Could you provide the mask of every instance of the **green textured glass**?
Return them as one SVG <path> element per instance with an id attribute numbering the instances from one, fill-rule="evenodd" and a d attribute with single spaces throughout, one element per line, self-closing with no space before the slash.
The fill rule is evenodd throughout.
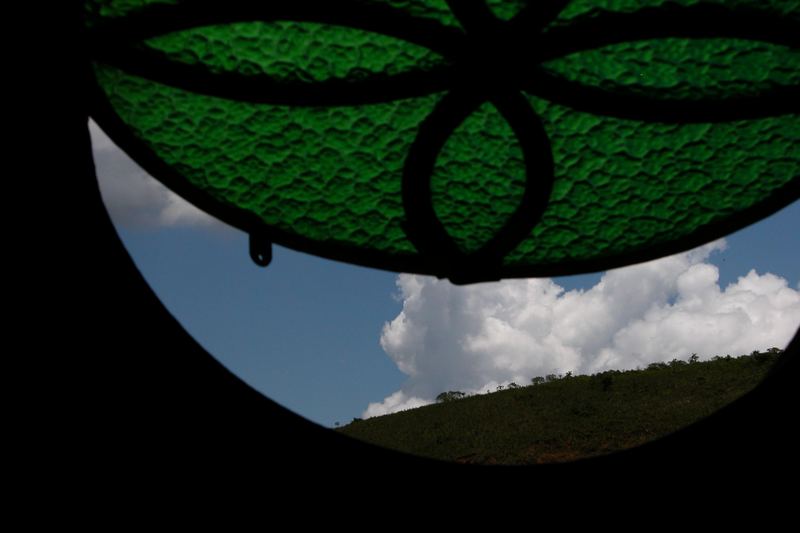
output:
<path id="1" fill-rule="evenodd" d="M 98 23 L 102 23 L 103 19 L 121 18 L 150 6 L 190 4 L 193 0 L 84 0 L 87 25 L 93 26 Z M 356 0 L 361 4 L 386 5 L 414 16 L 438 21 L 443 24 L 453 26 L 459 26 L 458 21 L 449 8 L 445 0 Z M 492 0 L 492 4 L 499 7 L 501 13 L 508 15 L 513 11 L 508 8 L 508 4 L 519 5 L 521 1 L 509 2 L 502 0 Z M 336 4 L 338 0 L 330 0 L 330 4 Z"/>
<path id="2" fill-rule="evenodd" d="M 433 207 L 448 232 L 464 252 L 475 252 L 498 231 L 515 211 L 524 192 L 524 178 L 525 170 L 523 155 L 513 134 L 508 125 L 490 104 L 485 104 L 470 116 L 451 136 L 439 156 L 432 180 Z"/>
<path id="3" fill-rule="evenodd" d="M 544 67 L 572 80 L 609 89 L 678 99 L 720 98 L 760 93 L 775 86 L 800 84 L 800 51 L 789 47 L 738 39 L 682 39 L 672 38 L 618 44 L 574 54 L 544 63 Z"/>
<path id="4" fill-rule="evenodd" d="M 84 18 L 87 26 L 92 27 L 103 23 L 104 19 L 110 19 L 121 18 L 125 16 L 136 12 L 147 6 L 170 5 L 177 5 L 181 3 L 181 0 L 84 0 Z"/>
<path id="5" fill-rule="evenodd" d="M 97 84 L 93 115 L 103 128 L 150 173 L 197 206 L 256 236 L 323 256 L 381 268 L 436 274 L 462 282 L 522 276 L 564 274 L 608 268 L 672 253 L 716 238 L 774 212 L 800 195 L 800 1 L 588 0 L 537 2 L 494 0 L 448 3 L 443 0 L 302 0 L 264 3 L 122 0 L 85 2 L 86 22 Z"/>
<path id="6" fill-rule="evenodd" d="M 151 39 L 146 42 L 147 46 L 164 54 L 170 60 L 187 64 L 202 65 L 215 73 L 233 72 L 251 76 L 265 75 L 277 80 L 286 81 L 321 82 L 334 78 L 355 80 L 372 76 L 392 76 L 415 69 L 428 70 L 445 62 L 442 57 L 425 48 L 378 34 L 335 26 L 291 21 L 276 21 L 271 23 L 255 22 L 198 28 Z"/>
<path id="7" fill-rule="evenodd" d="M 487 4 L 495 15 L 500 19 L 505 20 L 511 19 L 521 11 L 527 4 L 527 0 L 487 0 Z"/>
<path id="8" fill-rule="evenodd" d="M 194 186 L 218 200 L 254 213 L 267 224 L 320 241 L 339 241 L 346 245 L 375 248 L 382 251 L 412 253 L 414 249 L 406 239 L 399 225 L 403 213 L 399 193 L 403 157 L 414 138 L 419 123 L 434 107 L 437 95 L 418 101 L 398 101 L 354 108 L 295 108 L 286 106 L 254 105 L 200 95 L 152 83 L 108 67 L 98 67 L 96 73 L 101 85 L 117 89 L 109 95 L 115 109 L 140 138 L 148 139 L 157 155 Z"/>
<path id="9" fill-rule="evenodd" d="M 732 216 L 743 207 L 756 204 L 763 196 L 788 184 L 800 174 L 800 117 L 795 116 L 710 124 L 675 125 L 603 118 L 531 98 L 546 123 L 556 157 L 556 181 L 548 210 L 529 238 L 505 258 L 509 264 L 524 265 L 533 262 L 563 262 L 623 251 L 632 247 L 672 241 L 699 227 L 725 215 Z"/>
<path id="10" fill-rule="evenodd" d="M 595 17 L 604 12 L 623 12 L 632 13 L 645 8 L 654 8 L 661 7 L 667 4 L 673 4 L 683 6 L 692 6 L 700 4 L 713 4 L 733 8 L 749 8 L 764 9 L 785 17 L 800 18 L 800 1 L 796 0 L 704 0 L 700 1 L 696 0 L 571 0 L 555 20 L 554 25 L 565 23 L 580 17 Z"/>

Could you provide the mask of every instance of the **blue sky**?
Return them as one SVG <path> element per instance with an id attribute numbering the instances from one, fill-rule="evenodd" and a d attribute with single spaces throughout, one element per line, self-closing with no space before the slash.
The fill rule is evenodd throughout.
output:
<path id="1" fill-rule="evenodd" d="M 246 234 L 214 222 L 153 183 L 92 126 L 101 189 L 115 224 L 137 266 L 169 310 L 198 342 L 241 378 L 266 395 L 308 419 L 329 427 L 362 416 L 369 406 L 372 415 L 429 402 L 433 391 L 451 386 L 477 391 L 554 369 L 562 371 L 632 366 L 668 357 L 667 352 L 642 348 L 642 340 L 668 334 L 680 340 L 672 351 L 745 349 L 747 345 L 726 341 L 725 331 L 754 329 L 745 342 L 783 346 L 800 323 L 800 211 L 800 201 L 761 222 L 727 237 L 722 245 L 646 267 L 618 272 L 601 283 L 603 273 L 527 283 L 486 284 L 464 289 L 423 277 L 401 277 L 391 273 L 331 261 L 275 246 L 273 263 L 264 270 L 249 259 Z M 655 290 L 634 314 L 619 285 L 655 285 Z M 580 336 L 584 324 L 613 313 L 621 316 L 593 336 L 608 340 L 595 346 Z M 693 345 L 692 324 L 703 323 L 720 331 L 720 346 Z M 525 313 L 544 313 L 558 335 L 542 335 L 520 317 Z M 444 297 L 452 306 L 461 324 L 438 325 L 435 311 Z M 520 343 L 529 343 L 560 357 L 545 363 L 520 349 Z M 734 320 L 731 310 L 745 302 L 760 314 Z M 523 293 L 541 295 L 539 307 L 528 306 Z M 558 332 L 561 322 L 576 322 L 568 333 Z M 435 336 L 423 331 L 430 325 L 448 333 Z M 765 324 L 778 324 L 771 337 L 764 337 Z M 488 317 L 483 309 L 502 309 Z M 597 309 L 598 315 L 582 315 L 588 309 Z"/>

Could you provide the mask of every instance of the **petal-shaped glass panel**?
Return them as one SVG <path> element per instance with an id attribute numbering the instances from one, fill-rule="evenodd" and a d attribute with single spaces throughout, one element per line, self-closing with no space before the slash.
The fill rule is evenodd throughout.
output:
<path id="1" fill-rule="evenodd" d="M 497 18 L 504 20 L 508 20 L 519 14 L 528 4 L 528 0 L 487 0 L 487 4 Z"/>
<path id="2" fill-rule="evenodd" d="M 628 91 L 656 98 L 690 100 L 694 99 L 742 97 L 762 93 L 775 87 L 800 84 L 800 50 L 775 44 L 743 39 L 701 39 L 668 38 L 621 43 L 576 53 L 544 63 L 544 67 L 572 81 L 613 91 Z"/>
<path id="3" fill-rule="evenodd" d="M 571 0 L 554 21 L 553 25 L 567 24 L 572 19 L 580 17 L 595 17 L 607 12 L 628 13 L 634 13 L 643 9 L 663 7 L 669 5 L 689 7 L 700 5 L 712 5 L 733 8 L 757 9 L 772 12 L 783 17 L 800 18 L 800 2 L 796 0 Z"/>
<path id="4" fill-rule="evenodd" d="M 444 63 L 443 58 L 429 49 L 383 35 L 351 28 L 315 23 L 277 20 L 270 22 L 248 22 L 196 28 L 148 39 L 145 43 L 148 48 L 160 52 L 169 60 L 189 65 L 198 65 L 215 74 L 237 73 L 246 76 L 266 75 L 277 81 L 290 82 L 324 82 L 332 79 L 356 80 L 379 76 L 391 76 L 415 70 L 429 70 Z"/>
<path id="5" fill-rule="evenodd" d="M 193 0 L 84 0 L 87 25 L 94 25 L 103 19 L 120 18 L 142 10 L 143 8 L 173 5 L 190 5 Z M 459 26 L 458 22 L 448 7 L 446 0 L 357 0 L 361 5 L 386 6 L 411 15 L 436 21 L 449 26 Z M 325 0 L 334 6 L 340 0 Z M 506 4 L 503 0 L 495 1 L 499 4 Z"/>
<path id="6" fill-rule="evenodd" d="M 525 168 L 522 152 L 509 126 L 491 104 L 485 104 L 453 132 L 439 156 L 437 167 L 432 176 L 431 187 L 433 206 L 445 229 L 464 253 L 476 252 L 498 232 L 518 208 L 525 190 Z"/>

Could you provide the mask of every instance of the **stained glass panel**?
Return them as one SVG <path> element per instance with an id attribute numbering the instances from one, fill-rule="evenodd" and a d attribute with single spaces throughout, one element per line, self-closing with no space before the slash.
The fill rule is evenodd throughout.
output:
<path id="1" fill-rule="evenodd" d="M 530 2 L 507 0 L 452 2 L 438 0 L 246 2 L 87 0 L 86 23 L 97 83 L 93 115 L 110 136 L 157 178 L 200 207 L 238 227 L 278 243 L 336 259 L 383 268 L 434 274 L 465 282 L 520 276 L 563 274 L 608 268 L 672 253 L 711 240 L 769 214 L 800 196 L 800 2 L 618 0 Z"/>

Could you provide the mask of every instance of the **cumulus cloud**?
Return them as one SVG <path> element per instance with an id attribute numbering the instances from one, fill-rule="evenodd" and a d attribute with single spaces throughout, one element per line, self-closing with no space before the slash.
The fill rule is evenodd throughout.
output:
<path id="1" fill-rule="evenodd" d="M 772 274 L 752 271 L 723 289 L 719 285 L 719 269 L 708 261 L 710 255 L 725 248 L 724 239 L 685 253 L 607 272 L 591 289 L 566 291 L 551 279 L 523 279 L 456 287 L 445 280 L 413 275 L 400 275 L 396 281 L 403 304 L 402 312 L 382 329 L 381 347 L 408 378 L 402 389 L 380 402 L 370 404 L 362 416 L 375 416 L 430 403 L 442 391 L 486 392 L 503 383 L 528 384 L 532 377 L 570 371 L 576 374 L 593 373 L 610 369 L 627 369 L 676 358 L 687 359 L 693 352 L 705 357 L 721 354 L 739 355 L 774 346 L 786 347 L 800 324 L 800 291 L 791 288 L 786 280 Z"/>
<path id="2" fill-rule="evenodd" d="M 150 228 L 177 226 L 199 226 L 208 227 L 221 224 L 219 221 L 185 201 L 146 173 L 121 150 L 111 140 L 92 120 L 89 125 L 97 174 L 103 200 L 114 222 L 125 227 Z"/>
<path id="3" fill-rule="evenodd" d="M 364 412 L 363 417 L 368 418 L 414 408 L 432 403 L 428 400 L 407 395 L 404 391 L 400 390 L 390 395 L 382 402 L 370 404 L 366 411 Z"/>

